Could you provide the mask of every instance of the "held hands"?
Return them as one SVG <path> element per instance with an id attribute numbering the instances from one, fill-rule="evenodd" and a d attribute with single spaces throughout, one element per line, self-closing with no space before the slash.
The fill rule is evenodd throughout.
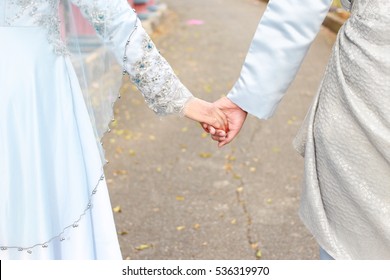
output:
<path id="1" fill-rule="evenodd" d="M 183 110 L 184 116 L 213 128 L 213 131 L 219 131 L 219 133 L 225 135 L 225 131 L 228 131 L 228 123 L 227 118 L 223 112 L 214 104 L 197 98 L 191 98 L 186 104 Z"/>
<path id="2" fill-rule="evenodd" d="M 185 116 L 191 119 L 201 123 L 205 131 L 211 134 L 212 139 L 218 142 L 218 147 L 221 147 L 231 142 L 239 132 L 247 116 L 247 112 L 243 111 L 240 107 L 235 104 L 226 97 L 222 97 L 213 104 L 197 98 L 193 98 L 187 102 L 183 111 Z"/>
<path id="3" fill-rule="evenodd" d="M 202 125 L 205 131 L 210 133 L 213 140 L 218 141 L 218 147 L 221 147 L 229 143 L 234 139 L 241 129 L 244 122 L 247 116 L 247 112 L 243 111 L 240 107 L 235 104 L 226 97 L 222 97 L 213 104 L 224 113 L 227 119 L 228 124 L 227 126 L 227 130 L 222 130 L 205 122 Z"/>

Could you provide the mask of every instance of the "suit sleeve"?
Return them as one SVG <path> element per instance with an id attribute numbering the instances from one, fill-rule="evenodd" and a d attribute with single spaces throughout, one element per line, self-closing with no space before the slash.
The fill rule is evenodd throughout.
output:
<path id="1" fill-rule="evenodd" d="M 259 23 L 243 66 L 239 78 L 230 92 L 227 97 L 236 104 L 249 113 L 261 119 L 266 119 L 272 116 L 284 94 L 295 77 L 304 58 L 312 42 L 319 31 L 321 25 L 329 9 L 332 0 L 270 0 L 266 10 Z"/>

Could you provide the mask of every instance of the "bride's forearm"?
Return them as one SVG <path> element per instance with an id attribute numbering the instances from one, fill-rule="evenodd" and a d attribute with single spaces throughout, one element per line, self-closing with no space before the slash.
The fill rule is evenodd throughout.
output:
<path id="1" fill-rule="evenodd" d="M 160 54 L 152 41 L 146 33 L 142 30 L 136 30 L 134 36 L 143 38 L 140 45 L 132 46 L 130 41 L 125 50 L 124 63 L 124 73 L 129 74 L 131 80 L 136 86 L 142 94 L 147 104 L 156 114 L 161 116 L 171 114 L 180 114 L 183 110 L 185 105 L 193 96 L 190 92 L 180 81 L 169 64 Z M 136 51 L 142 55 L 136 60 L 132 59 L 131 52 Z"/>
<path id="2" fill-rule="evenodd" d="M 149 107 L 157 114 L 161 116 L 171 114 L 180 114 L 188 100 L 192 97 L 191 93 L 180 81 L 169 64 L 161 55 L 143 27 L 135 12 L 125 0 L 72 0 L 75 4 L 79 6 L 84 15 L 92 24 L 102 39 L 115 55 L 118 61 L 123 67 L 123 73 L 129 75 L 131 80 L 140 91 Z"/>

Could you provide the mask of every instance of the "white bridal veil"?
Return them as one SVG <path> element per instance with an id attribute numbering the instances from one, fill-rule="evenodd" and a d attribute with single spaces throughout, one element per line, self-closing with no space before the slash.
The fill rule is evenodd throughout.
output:
<path id="1" fill-rule="evenodd" d="M 100 143 L 101 139 L 109 129 L 109 125 L 113 118 L 113 106 L 115 102 L 120 96 L 119 92 L 122 81 L 122 65 L 119 65 L 116 59 L 110 50 L 110 41 L 108 37 L 107 23 L 110 9 L 102 9 L 102 0 L 99 4 L 99 8 L 93 9 L 89 2 L 88 9 L 84 9 L 80 2 L 93 1 L 97 0 L 61 0 L 59 10 L 61 22 L 61 32 L 69 50 L 72 62 L 76 71 L 95 133 L 96 139 L 101 152 L 101 157 L 104 164 L 105 162 L 104 152 Z M 111 1 L 105 1 L 105 5 L 109 6 Z M 72 3 L 76 2 L 77 6 Z"/>

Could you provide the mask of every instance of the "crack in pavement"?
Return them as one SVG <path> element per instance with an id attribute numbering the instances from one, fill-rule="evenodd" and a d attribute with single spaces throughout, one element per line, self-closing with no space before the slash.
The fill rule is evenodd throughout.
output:
<path id="1" fill-rule="evenodd" d="M 256 259 L 260 259 L 261 257 L 261 251 L 259 247 L 259 244 L 255 235 L 253 231 L 252 224 L 252 217 L 248 209 L 246 201 L 244 197 L 244 192 L 245 184 L 241 178 L 240 182 L 240 186 L 236 189 L 236 196 L 238 204 L 240 205 L 244 214 L 246 218 L 246 236 L 248 243 L 251 247 L 254 250 Z"/>
<path id="2" fill-rule="evenodd" d="M 246 227 L 246 238 L 248 243 L 255 254 L 256 259 L 261 259 L 261 251 L 259 247 L 259 242 L 258 242 L 252 227 L 252 217 L 248 209 L 246 201 L 244 195 L 245 184 L 242 178 L 240 178 L 240 183 L 236 190 L 236 197 L 237 201 L 241 208 L 244 214 L 246 221 L 245 225 Z M 230 153 L 226 156 L 227 161 L 225 165 L 226 172 L 231 172 L 233 178 L 238 179 L 237 175 L 235 174 L 232 162 L 236 159 L 234 156 L 235 149 L 233 148 Z"/>

